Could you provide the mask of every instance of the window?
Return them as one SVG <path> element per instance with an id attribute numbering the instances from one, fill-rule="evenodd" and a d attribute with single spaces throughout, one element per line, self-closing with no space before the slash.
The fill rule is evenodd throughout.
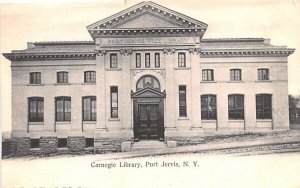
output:
<path id="1" fill-rule="evenodd" d="M 160 54 L 159 53 L 155 53 L 155 67 L 158 68 L 160 67 Z"/>
<path id="2" fill-rule="evenodd" d="M 96 72 L 94 71 L 85 71 L 84 74 L 84 82 L 87 83 L 95 83 L 96 81 Z"/>
<path id="3" fill-rule="evenodd" d="M 44 120 L 44 98 L 42 97 L 31 97 L 29 98 L 28 99 L 28 107 L 29 115 L 28 113 L 29 118 L 29 122 L 43 122 Z"/>
<path id="4" fill-rule="evenodd" d="M 138 53 L 136 55 L 136 68 L 141 68 L 141 55 L 142 54 Z"/>
<path id="5" fill-rule="evenodd" d="M 34 72 L 30 73 L 30 84 L 41 84 L 41 73 L 39 72 Z"/>
<path id="6" fill-rule="evenodd" d="M 67 138 L 58 138 L 58 148 L 67 148 Z"/>
<path id="7" fill-rule="evenodd" d="M 41 146 L 39 146 L 40 144 L 40 140 L 38 139 L 30 139 L 30 147 L 33 148 L 38 148 Z"/>
<path id="8" fill-rule="evenodd" d="M 202 81 L 214 81 L 214 71 L 210 69 L 206 69 L 202 70 Z"/>
<path id="9" fill-rule="evenodd" d="M 57 83 L 68 83 L 68 72 L 57 72 Z"/>
<path id="10" fill-rule="evenodd" d="M 256 97 L 256 118 L 259 119 L 272 119 L 272 95 L 270 94 L 257 94 Z"/>
<path id="11" fill-rule="evenodd" d="M 230 72 L 230 80 L 233 81 L 241 81 L 241 69 L 231 69 Z"/>
<path id="12" fill-rule="evenodd" d="M 258 75 L 258 80 L 269 80 L 269 69 L 258 69 L 258 73 L 257 71 Z"/>
<path id="13" fill-rule="evenodd" d="M 216 112 L 216 96 L 214 95 L 202 95 L 201 98 L 201 119 L 204 120 L 215 120 L 217 119 Z"/>
<path id="14" fill-rule="evenodd" d="M 239 94 L 228 95 L 228 109 L 229 119 L 244 119 L 244 96 Z"/>
<path id="15" fill-rule="evenodd" d="M 96 97 L 94 96 L 91 96 L 87 97 L 83 97 L 83 121 L 96 121 Z"/>
<path id="16" fill-rule="evenodd" d="M 112 86 L 111 89 L 111 118 L 118 118 L 118 87 L 116 86 Z"/>
<path id="17" fill-rule="evenodd" d="M 71 121 L 71 97 L 56 97 L 55 99 L 56 117 L 56 121 Z"/>
<path id="18" fill-rule="evenodd" d="M 150 67 L 150 53 L 146 53 L 145 56 L 145 67 L 148 68 Z"/>
<path id="19" fill-rule="evenodd" d="M 110 68 L 117 68 L 118 67 L 117 54 L 110 54 Z"/>
<path id="20" fill-rule="evenodd" d="M 86 138 L 86 147 L 94 147 L 94 138 Z"/>
<path id="21" fill-rule="evenodd" d="M 153 88 L 154 89 L 160 91 L 160 85 L 158 81 L 155 77 L 151 76 L 145 76 L 141 78 L 140 78 L 138 82 L 137 83 L 137 91 L 147 87 Z"/>
<path id="22" fill-rule="evenodd" d="M 186 67 L 186 58 L 185 53 L 178 53 L 178 67 Z"/>
<path id="23" fill-rule="evenodd" d="M 179 116 L 181 117 L 185 117 L 187 116 L 186 101 L 186 86 L 179 86 Z"/>

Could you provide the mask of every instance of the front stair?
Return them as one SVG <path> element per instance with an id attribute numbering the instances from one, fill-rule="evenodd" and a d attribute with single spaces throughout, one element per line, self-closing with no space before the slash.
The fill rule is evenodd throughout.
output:
<path id="1" fill-rule="evenodd" d="M 150 150 L 162 149 L 166 149 L 167 147 L 167 146 L 165 142 L 158 141 L 154 141 L 150 140 L 152 141 L 140 141 L 132 143 L 131 148 L 130 150 L 133 151 Z"/>

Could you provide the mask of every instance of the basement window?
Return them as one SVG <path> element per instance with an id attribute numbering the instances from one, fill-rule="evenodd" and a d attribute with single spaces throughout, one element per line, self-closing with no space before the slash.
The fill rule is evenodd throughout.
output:
<path id="1" fill-rule="evenodd" d="M 58 138 L 58 148 L 67 148 L 67 138 Z"/>
<path id="2" fill-rule="evenodd" d="M 94 147 L 94 138 L 86 138 L 86 147 Z"/>
<path id="3" fill-rule="evenodd" d="M 40 146 L 40 140 L 38 139 L 30 139 L 30 147 L 33 148 L 39 148 Z"/>

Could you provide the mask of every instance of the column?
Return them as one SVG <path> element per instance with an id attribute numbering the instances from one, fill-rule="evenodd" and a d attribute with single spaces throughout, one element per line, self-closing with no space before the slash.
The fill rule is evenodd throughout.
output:
<path id="1" fill-rule="evenodd" d="M 192 84 L 191 92 L 192 100 L 190 105 L 192 105 L 192 129 L 199 128 L 201 127 L 201 120 L 200 115 L 201 117 L 201 112 L 200 90 L 200 77 L 201 73 L 200 66 L 200 60 L 199 55 L 200 49 L 196 48 L 192 48 L 194 49 L 190 49 L 191 57 L 191 80 Z"/>
<path id="2" fill-rule="evenodd" d="M 106 99 L 105 90 L 106 92 L 105 83 L 105 62 L 106 50 L 102 49 L 98 50 L 96 50 L 96 74 L 97 94 L 96 98 L 97 102 L 97 123 L 95 129 L 101 131 L 106 131 L 106 126 L 105 122 L 106 118 Z"/>
<path id="3" fill-rule="evenodd" d="M 166 106 L 165 113 L 165 125 L 166 131 L 169 129 L 176 128 L 175 121 L 175 113 L 176 115 L 175 108 L 175 95 L 176 93 L 174 87 L 174 55 L 175 49 L 164 49 L 164 60 L 166 72 L 166 101 L 165 108 Z"/>
<path id="4" fill-rule="evenodd" d="M 132 117 L 131 112 L 131 95 L 130 74 L 131 58 L 132 50 L 130 49 L 121 49 L 120 52 L 121 52 L 122 60 L 122 84 L 121 89 L 122 103 L 122 129 L 129 130 L 127 129 L 132 129 L 131 120 Z"/>

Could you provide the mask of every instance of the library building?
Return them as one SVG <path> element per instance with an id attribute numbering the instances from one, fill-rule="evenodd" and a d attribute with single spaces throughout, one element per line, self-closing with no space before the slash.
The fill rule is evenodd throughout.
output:
<path id="1" fill-rule="evenodd" d="M 91 37 L 91 41 L 69 41 L 27 42 L 27 49 L 2 54 L 11 61 L 12 81 L 12 147 L 15 155 L 81 152 L 99 153 L 131 150 L 148 147 L 173 147 L 180 145 L 202 143 L 205 136 L 248 133 L 289 129 L 288 96 L 288 75 L 287 71 L 288 57 L 295 50 L 284 46 L 271 45 L 269 38 L 205 38 L 207 24 L 150 1 L 144 1 L 86 27 Z"/>

